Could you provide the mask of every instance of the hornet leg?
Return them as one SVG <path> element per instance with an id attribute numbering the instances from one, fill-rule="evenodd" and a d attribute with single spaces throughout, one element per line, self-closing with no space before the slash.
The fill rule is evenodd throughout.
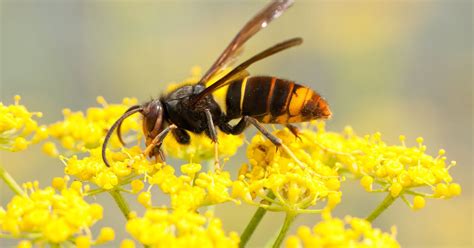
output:
<path id="1" fill-rule="evenodd" d="M 219 127 L 224 133 L 229 134 L 236 135 L 240 134 L 248 127 L 249 123 L 248 120 L 247 122 L 244 116 L 235 126 L 231 126 L 230 124 L 225 122 L 221 122 L 221 124 Z"/>
<path id="2" fill-rule="evenodd" d="M 145 156 L 153 155 L 157 155 L 154 153 L 152 153 L 155 148 L 161 146 L 162 142 L 169 132 L 177 127 L 176 125 L 172 124 L 167 127 L 156 136 L 146 148 L 144 152 Z M 162 154 L 160 151 L 160 156 L 162 156 Z"/>
<path id="3" fill-rule="evenodd" d="M 299 136 L 300 130 L 297 126 L 290 124 L 286 124 L 286 126 L 295 137 L 296 139 L 300 139 L 301 141 L 301 138 Z"/>
<path id="4" fill-rule="evenodd" d="M 245 116 L 244 119 L 248 122 L 254 126 L 278 148 L 282 146 L 282 140 L 271 133 L 259 122 L 255 119 L 251 117 L 247 116 Z"/>
<path id="5" fill-rule="evenodd" d="M 221 171 L 220 162 L 219 164 L 218 147 L 218 141 L 217 132 L 214 124 L 212 119 L 212 115 L 209 109 L 206 109 L 205 112 L 208 125 L 208 131 L 206 132 L 211 139 L 214 144 L 215 164 L 215 168 L 217 171 Z"/>
<path id="6" fill-rule="evenodd" d="M 287 146 L 282 143 L 282 140 L 271 133 L 259 122 L 255 119 L 251 117 L 247 116 L 245 116 L 246 121 L 253 125 L 265 136 L 275 145 L 277 146 L 277 149 L 281 147 L 300 167 L 300 168 L 305 169 L 306 167 L 294 154 Z"/>
<path id="7" fill-rule="evenodd" d="M 185 130 L 181 128 L 176 128 L 171 131 L 173 135 L 179 144 L 181 144 L 185 145 L 190 143 L 190 138 L 191 140 L 189 133 Z"/>

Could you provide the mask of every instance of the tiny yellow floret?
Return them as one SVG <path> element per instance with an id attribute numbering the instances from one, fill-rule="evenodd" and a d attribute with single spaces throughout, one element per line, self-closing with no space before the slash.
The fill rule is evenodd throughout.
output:
<path id="1" fill-rule="evenodd" d="M 133 240 L 128 239 L 124 239 L 120 244 L 120 248 L 135 248 L 135 244 Z"/>
<path id="2" fill-rule="evenodd" d="M 421 209 L 425 207 L 425 198 L 421 196 L 417 195 L 415 197 L 414 195 L 413 204 L 413 209 L 418 210 L 416 209 Z"/>
<path id="3" fill-rule="evenodd" d="M 138 193 L 139 192 L 143 189 L 145 185 L 144 185 L 143 181 L 136 179 L 137 180 L 133 180 L 131 183 L 132 192 L 134 193 Z"/>
<path id="4" fill-rule="evenodd" d="M 53 142 L 45 142 L 42 147 L 42 151 L 46 154 L 52 157 L 57 157 L 59 153 L 56 146 Z"/>
<path id="5" fill-rule="evenodd" d="M 66 185 L 66 182 L 64 178 L 60 177 L 57 177 L 53 178 L 51 185 L 56 189 L 58 190 L 62 190 Z"/>
<path id="6" fill-rule="evenodd" d="M 449 185 L 449 195 L 452 196 L 457 196 L 461 194 L 462 190 L 461 186 L 460 185 L 456 183 L 453 183 Z"/>
<path id="7" fill-rule="evenodd" d="M 151 193 L 149 192 L 142 192 L 138 195 L 137 200 L 138 202 L 146 208 L 150 207 L 151 205 Z"/>
<path id="8" fill-rule="evenodd" d="M 296 235 L 290 237 L 286 240 L 285 247 L 290 248 L 309 247 L 358 247 L 362 248 L 369 247 L 381 247 L 396 248 L 400 247 L 394 237 L 396 233 L 384 233 L 379 229 L 373 228 L 369 222 L 363 219 L 348 217 L 343 220 L 330 217 L 329 218 L 325 217 L 322 221 L 317 224 L 311 229 L 305 226 L 299 227 Z"/>
<path id="9" fill-rule="evenodd" d="M 109 227 L 105 227 L 101 229 L 99 235 L 96 240 L 96 243 L 99 244 L 105 243 L 111 241 L 115 239 L 115 233 L 113 229 Z"/>
<path id="10" fill-rule="evenodd" d="M 402 185 L 399 183 L 396 182 L 394 183 L 390 186 L 390 193 L 392 197 L 398 197 L 400 193 L 403 189 Z"/>
<path id="11" fill-rule="evenodd" d="M 363 186 L 365 190 L 369 192 L 372 191 L 373 178 L 371 176 L 365 175 L 365 177 L 364 175 L 360 181 L 361 185 Z"/>
<path id="12" fill-rule="evenodd" d="M 87 248 L 91 247 L 91 242 L 90 237 L 83 235 L 82 236 L 78 236 L 75 241 L 75 243 L 77 248 Z"/>
<path id="13" fill-rule="evenodd" d="M 32 244 L 31 241 L 27 240 L 23 240 L 19 242 L 17 246 L 17 248 L 32 248 Z"/>

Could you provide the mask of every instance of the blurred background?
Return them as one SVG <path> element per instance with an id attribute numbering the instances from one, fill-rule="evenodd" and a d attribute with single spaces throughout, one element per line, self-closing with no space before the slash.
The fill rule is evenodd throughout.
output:
<path id="1" fill-rule="evenodd" d="M 373 223 L 387 232 L 393 224 L 399 229 L 397 238 L 403 247 L 471 247 L 473 228 L 473 169 L 473 77 L 472 2 L 467 0 L 436 1 L 297 1 L 291 9 L 248 42 L 241 60 L 285 39 L 301 35 L 305 41 L 303 45 L 265 60 L 251 67 L 252 74 L 272 75 L 295 80 L 312 87 L 326 97 L 332 108 L 335 117 L 327 123 L 327 130 L 339 131 L 349 124 L 361 135 L 381 131 L 386 142 L 398 144 L 398 135 L 405 134 L 412 146 L 416 137 L 423 136 L 430 154 L 436 155 L 439 148 L 446 149 L 448 160 L 456 160 L 458 165 L 449 171 L 463 188 L 462 196 L 448 200 L 428 200 L 425 209 L 414 213 L 400 200 Z M 50 123 L 61 119 L 61 110 L 66 107 L 79 111 L 97 105 L 95 98 L 101 94 L 110 102 L 118 102 L 124 97 L 136 97 L 142 101 L 158 96 L 169 82 L 177 82 L 189 76 L 191 67 L 197 65 L 206 70 L 246 21 L 260 9 L 267 1 L 15 1 L 1 0 L 1 40 L 0 90 L 2 103 L 12 103 L 14 94 L 22 95 L 22 102 L 31 110 L 45 113 L 40 123 Z M 63 166 L 60 161 L 42 155 L 38 145 L 21 154 L 0 153 L 0 163 L 20 182 L 38 179 L 44 187 L 53 177 L 63 175 Z M 364 192 L 357 182 L 346 181 L 343 185 L 343 202 L 334 212 L 339 218 L 348 214 L 365 218 L 384 197 Z M 242 231 L 254 211 L 252 207 L 239 206 L 237 215 L 234 203 L 217 207 L 217 216 L 222 218 L 226 230 Z M 284 216 L 280 214 L 268 214 L 251 241 L 250 247 L 259 247 L 278 230 Z M 114 225 L 118 237 L 126 237 L 121 215 L 108 195 L 97 197 L 100 203 L 106 202 L 105 219 L 96 226 Z M 320 217 L 307 215 L 293 226 L 292 233 L 299 224 L 314 225 Z M 0 204 L 4 206 L 13 194 L 1 183 Z M 244 160 L 244 148 L 229 165 L 237 169 Z"/>

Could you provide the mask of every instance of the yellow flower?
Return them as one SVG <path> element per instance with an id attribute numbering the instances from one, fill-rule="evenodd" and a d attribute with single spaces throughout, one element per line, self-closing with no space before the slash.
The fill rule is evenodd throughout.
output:
<path id="1" fill-rule="evenodd" d="M 131 183 L 132 191 L 133 193 L 137 193 L 141 191 L 144 187 L 144 185 L 143 181 L 139 180 L 133 180 Z"/>
<path id="2" fill-rule="evenodd" d="M 336 218 L 326 217 L 324 220 L 317 224 L 311 229 L 305 225 L 298 228 L 296 235 L 289 236 L 286 241 L 286 247 L 290 248 L 305 247 L 400 247 L 400 246 L 395 239 L 395 230 L 392 230 L 392 234 L 385 233 L 378 229 L 374 229 L 368 221 L 358 218 L 346 217 L 345 221 Z"/>
<path id="3" fill-rule="evenodd" d="M 84 235 L 85 236 L 78 236 L 75 240 L 76 247 L 81 248 L 89 248 L 91 245 L 91 241 L 89 237 Z"/>
<path id="4" fill-rule="evenodd" d="M 288 129 L 280 130 L 274 132 L 292 152 L 296 157 L 296 159 L 292 157 L 283 149 L 276 149 L 275 145 L 259 134 L 254 137 L 247 149 L 247 156 L 249 161 L 249 165 L 246 164 L 242 167 L 238 181 L 233 183 L 233 196 L 237 197 L 250 204 L 259 205 L 273 211 L 279 211 L 304 212 L 309 207 L 326 200 L 326 207 L 332 208 L 340 202 L 340 181 L 336 166 L 332 167 L 320 159 L 320 155 L 317 154 L 318 150 L 314 151 L 317 146 L 312 145 L 304 139 L 297 139 Z M 275 195 L 275 199 L 269 199 L 265 190 L 267 189 L 271 190 L 271 194 Z M 270 201 L 272 205 L 264 204 L 260 204 L 260 199 Z M 314 210 L 317 212 L 321 210 Z"/>
<path id="5" fill-rule="evenodd" d="M 105 243 L 111 241 L 115 239 L 115 233 L 113 229 L 109 227 L 105 227 L 101 229 L 99 235 L 96 240 L 96 243 L 99 244 Z"/>
<path id="6" fill-rule="evenodd" d="M 128 107 L 137 103 L 136 98 L 124 98 L 121 104 L 108 104 L 102 97 L 98 97 L 97 102 L 103 107 L 92 107 L 87 109 L 86 113 L 80 112 L 73 112 L 67 108 L 63 110 L 64 120 L 55 123 L 48 126 L 47 130 L 50 136 L 58 140 L 62 147 L 69 151 L 76 152 L 82 152 L 85 148 L 92 149 L 101 146 L 104 138 L 107 131 L 118 118 L 125 112 Z M 141 126 L 136 116 L 124 121 L 122 128 L 124 134 L 130 131 L 136 132 L 135 136 L 124 136 L 124 140 L 135 140 L 141 137 Z M 114 134 L 110 142 L 113 147 L 122 147 L 117 138 Z M 50 149 L 44 148 L 45 152 L 49 153 Z"/>
<path id="7" fill-rule="evenodd" d="M 53 187 L 47 187 L 41 190 L 37 182 L 29 183 L 24 184 L 26 195 L 22 196 L 18 195 L 14 196 L 8 204 L 5 210 L 1 209 L 0 220 L 0 232 L 6 234 L 17 236 L 32 237 L 34 242 L 40 242 L 42 239 L 52 243 L 62 243 L 77 237 L 76 243 L 81 244 L 82 248 L 86 242 L 82 234 L 84 230 L 89 230 L 98 220 L 102 219 L 103 208 L 98 204 L 89 204 L 83 199 L 82 184 L 72 184 L 67 188 L 67 177 L 62 180 L 58 178 L 53 179 Z M 91 239 L 90 235 L 86 238 Z"/>
<path id="8" fill-rule="evenodd" d="M 150 192 L 143 192 L 139 194 L 137 198 L 137 201 L 145 207 L 147 208 L 151 206 L 151 196 Z"/>
<path id="9" fill-rule="evenodd" d="M 43 113 L 37 112 L 29 112 L 27 108 L 19 103 L 21 98 L 21 96 L 14 96 L 15 104 L 6 106 L 0 101 L 0 149 L 16 152 L 24 150 L 31 144 L 39 142 L 47 137 L 44 126 L 38 126 L 37 122 L 32 117 L 41 117 Z"/>
<path id="10" fill-rule="evenodd" d="M 129 239 L 125 239 L 121 242 L 120 247 L 121 248 L 135 248 L 135 243 L 131 240 Z"/>
<path id="11" fill-rule="evenodd" d="M 127 232 L 141 243 L 150 247 L 238 247 L 239 240 L 239 236 L 234 232 L 226 234 L 222 227 L 221 221 L 209 214 L 201 215 L 193 211 L 182 210 L 170 212 L 166 210 L 148 209 L 145 213 L 144 217 L 140 218 L 134 218 L 128 221 L 126 225 Z"/>
<path id="12" fill-rule="evenodd" d="M 30 241 L 26 240 L 23 240 L 19 242 L 17 246 L 17 248 L 30 248 L 32 247 L 32 243 Z"/>
<path id="13" fill-rule="evenodd" d="M 340 167 L 360 179 L 361 185 L 368 191 L 387 191 L 394 197 L 404 196 L 405 193 L 418 194 L 415 189 L 422 187 L 428 187 L 432 190 L 432 194 L 423 194 L 432 198 L 447 198 L 459 195 L 461 191 L 459 184 L 453 183 L 449 170 L 456 162 L 446 163 L 445 150 L 441 149 L 436 157 L 431 156 L 425 153 L 427 147 L 423 145 L 423 138 L 419 137 L 416 139 L 417 145 L 409 148 L 405 143 L 406 139 L 404 135 L 400 135 L 401 145 L 389 145 L 383 142 L 380 133 L 358 137 L 350 127 L 346 127 L 343 133 L 325 132 L 323 123 L 316 122 L 311 125 L 317 125 L 317 130 L 311 130 L 311 126 L 301 132 L 300 137 L 307 146 L 312 146 L 312 157 L 333 167 Z M 454 191 L 448 191 L 451 186 Z"/>
<path id="14" fill-rule="evenodd" d="M 157 171 L 155 165 L 144 157 L 139 147 L 136 146 L 131 148 L 123 148 L 121 152 L 116 153 L 108 151 L 107 155 L 111 164 L 110 168 L 105 165 L 102 159 L 100 148 L 92 149 L 88 150 L 90 155 L 81 159 L 76 155 L 69 158 L 62 158 L 65 165 L 65 173 L 68 175 L 74 176 L 80 180 L 91 182 L 104 189 L 111 189 L 122 183 L 128 184 L 130 178 L 139 175 L 151 175 Z"/>
<path id="15" fill-rule="evenodd" d="M 196 134 L 189 132 L 191 138 L 190 140 L 190 144 L 186 145 L 181 145 L 172 137 L 166 138 L 163 144 L 163 147 L 167 155 L 187 161 L 199 162 L 209 160 L 214 158 L 214 145 L 208 136 L 204 134 Z M 228 135 L 218 131 L 218 143 L 219 141 L 218 152 L 219 156 L 224 157 L 229 157 L 234 155 L 239 147 L 243 144 L 243 135 Z"/>
<path id="16" fill-rule="evenodd" d="M 228 201 L 232 199 L 229 193 L 232 183 L 229 172 L 225 171 L 217 173 L 212 171 L 206 172 L 199 172 L 201 166 L 197 164 L 183 164 L 180 170 L 187 174 L 178 176 L 177 176 L 172 166 L 164 165 L 150 178 L 149 183 L 153 185 L 157 185 L 164 193 L 170 195 L 171 201 L 171 208 L 176 209 L 195 210 L 200 207 L 206 205 L 212 205 Z"/>
<path id="17" fill-rule="evenodd" d="M 414 197 L 413 202 L 413 208 L 415 209 L 419 209 L 424 208 L 425 204 L 425 200 L 422 196 L 418 196 L 418 195 Z"/>

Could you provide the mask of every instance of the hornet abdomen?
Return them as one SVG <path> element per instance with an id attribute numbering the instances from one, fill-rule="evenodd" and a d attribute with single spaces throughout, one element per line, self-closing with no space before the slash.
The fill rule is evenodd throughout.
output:
<path id="1" fill-rule="evenodd" d="M 253 77 L 246 77 L 232 82 L 227 86 L 221 89 L 219 96 L 214 96 L 221 99 L 216 101 L 220 104 L 221 109 L 225 109 L 225 113 L 228 119 L 234 119 L 243 116 L 250 116 L 255 118 L 262 123 L 269 123 L 282 124 L 302 122 L 318 119 L 328 119 L 331 115 L 328 104 L 318 93 L 307 87 L 295 83 L 291 81 L 268 76 L 257 76 Z"/>

